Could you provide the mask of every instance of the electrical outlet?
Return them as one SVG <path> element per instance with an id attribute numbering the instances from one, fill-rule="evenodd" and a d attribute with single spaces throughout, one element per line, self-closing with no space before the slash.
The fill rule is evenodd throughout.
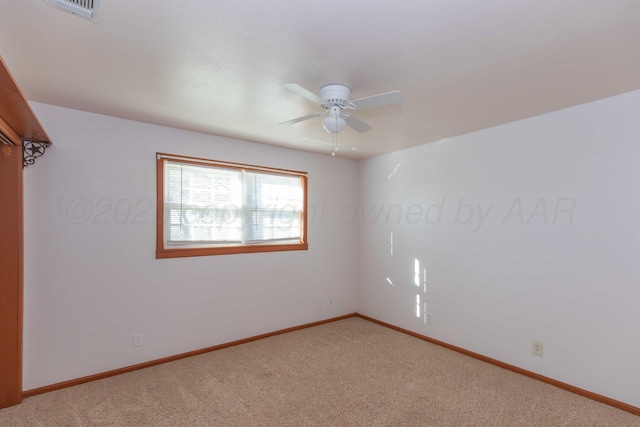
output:
<path id="1" fill-rule="evenodd" d="M 328 301 L 328 303 L 330 306 L 333 305 L 333 300 L 331 297 Z"/>
<path id="2" fill-rule="evenodd" d="M 541 357 L 543 357 L 543 342 L 534 340 L 533 342 L 532 340 L 532 354 Z"/>
<path id="3" fill-rule="evenodd" d="M 432 314 L 429 312 L 427 312 L 426 315 L 426 321 L 427 323 L 431 323 L 432 321 Z"/>
<path id="4" fill-rule="evenodd" d="M 138 347 L 143 345 L 143 333 L 133 334 L 133 345 L 134 347 Z"/>

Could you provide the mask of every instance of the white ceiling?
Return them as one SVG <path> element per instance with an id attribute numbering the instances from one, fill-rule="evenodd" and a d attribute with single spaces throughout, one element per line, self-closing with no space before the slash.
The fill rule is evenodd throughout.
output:
<path id="1" fill-rule="evenodd" d="M 338 135 L 342 157 L 364 158 L 441 139 L 634 90 L 640 89 L 640 0 L 432 0 L 410 1 L 363 0 L 281 1 L 247 0 L 103 0 L 100 25 L 45 5 L 43 0 L 0 0 L 0 53 L 29 100 L 152 123 L 329 154 L 332 137 L 321 128 L 320 118 L 285 127 L 277 123 L 323 109 L 283 88 L 283 83 L 294 82 L 316 92 L 323 84 L 340 83 L 351 86 L 353 99 L 398 89 L 406 95 L 404 104 L 354 112 L 374 129 L 362 135 L 349 128 Z"/>

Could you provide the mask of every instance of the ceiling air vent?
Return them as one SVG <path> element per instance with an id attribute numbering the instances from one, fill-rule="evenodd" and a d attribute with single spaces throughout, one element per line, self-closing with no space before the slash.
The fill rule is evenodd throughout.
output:
<path id="1" fill-rule="evenodd" d="M 100 23 L 101 0 L 44 0 L 46 4 L 63 10 L 70 13 L 86 18 L 96 23 Z"/>

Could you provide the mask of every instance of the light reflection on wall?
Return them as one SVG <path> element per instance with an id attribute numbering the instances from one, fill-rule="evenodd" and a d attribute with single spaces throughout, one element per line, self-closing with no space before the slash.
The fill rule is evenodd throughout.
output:
<path id="1" fill-rule="evenodd" d="M 427 270 L 426 266 L 421 266 L 419 258 L 414 258 L 413 263 L 413 285 L 417 287 L 420 290 L 415 295 L 415 315 L 418 319 L 422 318 L 425 325 L 431 322 L 431 316 L 428 311 L 427 302 Z M 390 232 L 389 239 L 389 250 L 390 256 L 394 256 L 394 237 L 393 232 Z M 386 277 L 386 281 L 390 286 L 394 286 L 394 284 L 390 277 Z"/>
<path id="2" fill-rule="evenodd" d="M 418 258 L 414 258 L 414 270 L 413 279 L 414 285 L 420 288 L 422 284 L 421 290 L 423 295 L 421 305 L 421 297 L 420 293 L 416 294 L 416 317 L 418 318 L 422 317 L 425 325 L 430 322 L 430 318 L 427 307 L 427 271 L 426 267 L 422 267 L 422 281 L 421 278 L 421 269 L 420 262 Z"/>
<path id="3" fill-rule="evenodd" d="M 426 270 L 426 268 L 425 267 L 423 270 L 423 291 L 426 295 L 427 289 Z"/>
<path id="4" fill-rule="evenodd" d="M 390 255 L 393 256 L 393 248 L 394 250 L 393 243 L 393 232 L 391 232 L 390 235 Z"/>

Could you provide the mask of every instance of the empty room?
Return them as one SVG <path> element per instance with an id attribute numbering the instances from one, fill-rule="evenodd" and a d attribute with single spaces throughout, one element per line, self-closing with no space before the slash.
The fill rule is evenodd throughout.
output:
<path id="1" fill-rule="evenodd" d="M 0 0 L 0 426 L 214 426 L 218 425 L 507 426 L 640 426 L 640 167 L 640 2 L 633 0 L 356 1 L 290 2 L 232 1 Z"/>

